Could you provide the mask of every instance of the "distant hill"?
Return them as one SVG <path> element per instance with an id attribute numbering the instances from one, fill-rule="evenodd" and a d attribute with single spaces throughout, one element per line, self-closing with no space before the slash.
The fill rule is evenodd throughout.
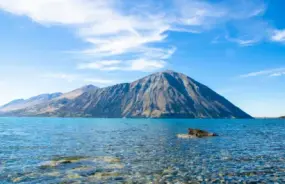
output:
<path id="1" fill-rule="evenodd" d="M 98 88 L 92 85 L 81 88 L 68 93 L 58 95 L 57 97 L 42 101 L 41 103 L 31 103 L 20 108 L 8 110 L 4 107 L 10 105 L 8 104 L 0 108 L 2 115 L 17 116 L 32 116 L 75 117 L 122 118 L 120 117 L 138 118 L 251 118 L 251 116 L 244 112 L 224 98 L 204 85 L 183 74 L 172 71 L 165 71 L 153 74 L 131 83 L 120 84 L 104 88 Z M 22 104 L 22 99 L 18 102 Z"/>

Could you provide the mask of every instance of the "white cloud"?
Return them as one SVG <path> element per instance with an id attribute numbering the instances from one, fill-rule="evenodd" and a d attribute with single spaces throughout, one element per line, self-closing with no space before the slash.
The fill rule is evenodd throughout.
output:
<path id="1" fill-rule="evenodd" d="M 277 69 L 262 70 L 257 72 L 253 72 L 239 76 L 242 78 L 254 77 L 261 76 L 277 77 L 280 76 L 285 75 L 285 68 L 275 68 Z"/>
<path id="2" fill-rule="evenodd" d="M 155 43 L 163 41 L 168 36 L 164 34 L 163 34 L 167 29 L 162 27 L 161 29 L 156 31 L 152 31 L 148 33 L 140 34 L 142 35 L 136 34 L 118 35 L 107 38 L 102 40 L 98 40 L 97 37 L 95 40 L 91 38 L 87 39 L 88 42 L 94 44 L 94 48 L 83 51 L 83 53 L 88 54 L 102 54 L 106 56 L 124 54 L 124 53 L 135 52 L 141 52 L 142 49 L 145 44 Z"/>
<path id="3" fill-rule="evenodd" d="M 126 58 L 127 68 L 141 69 L 145 70 L 147 66 L 151 70 L 154 68 L 160 68 L 165 65 L 166 60 L 170 58 L 176 51 L 175 46 L 170 46 L 167 40 L 169 31 L 175 31 L 193 33 L 199 33 L 214 28 L 218 25 L 234 20 L 239 20 L 250 19 L 263 13 L 266 8 L 262 0 L 246 1 L 248 0 L 234 1 L 226 0 L 214 3 L 213 2 L 198 0 L 171 0 L 166 3 L 165 1 L 149 1 L 145 0 L 133 2 L 129 1 L 105 0 L 4 0 L 0 0 L 0 9 L 17 15 L 26 16 L 38 23 L 51 26 L 55 25 L 60 26 L 65 26 L 74 30 L 83 41 L 87 42 L 90 46 L 79 53 L 86 55 L 91 59 L 102 60 L 116 60 L 121 57 Z M 113 63 L 114 66 L 101 66 L 93 65 L 93 68 L 114 70 L 121 69 L 115 66 L 119 63 Z M 235 42 L 242 45 L 248 45 L 252 43 L 251 39 L 243 39 Z M 134 67 L 134 63 L 139 61 L 146 65 L 143 67 Z M 169 7 L 167 3 L 171 3 Z"/>
<path id="4" fill-rule="evenodd" d="M 66 24 L 70 25 L 79 24 L 84 24 L 99 21 L 102 19 L 97 17 L 109 15 L 110 19 L 116 16 L 109 8 L 111 4 L 111 0 L 106 0 L 102 1 L 98 0 L 93 1 L 87 0 L 34 0 L 0 0 L 0 8 L 4 9 L 4 10 L 14 14 L 27 16 L 36 22 L 44 24 Z"/>
<path id="5" fill-rule="evenodd" d="M 279 42 L 284 42 L 285 44 L 285 30 L 274 30 L 271 37 L 272 41 Z"/>
<path id="6" fill-rule="evenodd" d="M 155 55 L 151 58 L 160 59 L 161 52 L 169 53 L 165 59 L 169 58 L 174 52 L 168 52 L 169 50 L 158 47 L 149 47 L 149 44 L 163 42 L 168 37 L 165 33 L 170 27 L 170 25 L 163 13 L 158 12 L 154 14 L 149 12 L 143 13 L 142 9 L 128 14 L 123 7 L 128 3 L 111 0 L 41 0 L 33 1 L 35 0 L 0 0 L 0 7 L 6 11 L 19 15 L 24 15 L 41 24 L 48 25 L 57 25 L 68 26 L 75 29 L 78 34 L 83 40 L 91 45 L 91 47 L 80 52 L 89 56 L 104 59 L 107 57 L 114 56 L 127 55 L 129 54 L 136 55 L 136 59 L 140 59 L 150 51 Z M 103 68 L 103 66 L 99 66 L 93 65 L 93 68 Z M 154 58 L 157 54 L 159 58 Z"/>

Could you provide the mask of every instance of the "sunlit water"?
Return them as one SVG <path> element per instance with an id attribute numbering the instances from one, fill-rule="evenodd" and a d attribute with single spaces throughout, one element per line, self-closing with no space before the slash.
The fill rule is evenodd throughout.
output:
<path id="1" fill-rule="evenodd" d="M 285 120 L 174 120 L 130 119 L 67 119 L 45 118 L 0 118 L 0 183 L 124 183 L 244 183 L 285 183 Z M 219 137 L 199 139 L 180 139 L 175 136 L 180 133 L 186 133 L 189 127 L 202 129 L 218 133 Z"/>

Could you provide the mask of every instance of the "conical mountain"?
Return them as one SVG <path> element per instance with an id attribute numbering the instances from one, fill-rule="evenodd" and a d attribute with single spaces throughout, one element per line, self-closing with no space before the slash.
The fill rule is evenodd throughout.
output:
<path id="1" fill-rule="evenodd" d="M 130 91 L 126 99 L 127 104 L 124 109 L 123 115 L 125 116 L 153 117 L 168 117 L 191 118 L 248 118 L 250 116 L 232 104 L 227 100 L 215 92 L 204 85 L 183 74 L 168 70 L 168 71 L 156 73 L 134 82 L 130 86 Z"/>
<path id="2" fill-rule="evenodd" d="M 16 115 L 29 116 L 52 116 L 75 117 L 83 117 L 118 118 L 122 117 L 137 118 L 251 118 L 250 116 L 221 96 L 206 86 L 183 74 L 168 70 L 168 71 L 155 73 L 131 83 L 120 84 L 104 88 L 92 88 L 92 90 L 87 90 L 70 98 L 67 96 L 62 95 L 58 98 L 42 104 L 34 106 L 32 111 L 27 109 L 12 113 Z"/>

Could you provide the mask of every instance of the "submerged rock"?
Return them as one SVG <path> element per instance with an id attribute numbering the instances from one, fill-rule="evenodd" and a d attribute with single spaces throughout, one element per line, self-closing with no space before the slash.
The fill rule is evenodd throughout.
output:
<path id="1" fill-rule="evenodd" d="M 215 133 L 211 133 L 203 130 L 198 129 L 194 129 L 190 128 L 188 130 L 188 134 L 178 134 L 177 137 L 180 138 L 186 139 L 193 138 L 199 138 L 208 137 L 219 136 Z"/>
<path id="2" fill-rule="evenodd" d="M 76 173 L 75 173 L 71 173 L 66 176 L 68 179 L 78 179 L 82 177 L 78 174 Z"/>
<path id="3" fill-rule="evenodd" d="M 17 178 L 13 178 L 12 181 L 13 183 L 17 183 L 22 181 L 24 179 L 21 177 L 15 177 Z"/>
<path id="4" fill-rule="evenodd" d="M 195 138 L 197 137 L 187 134 L 177 134 L 177 137 L 183 139 Z"/>
<path id="5" fill-rule="evenodd" d="M 14 183 L 19 183 L 29 181 L 29 180 L 37 177 L 36 173 L 33 173 L 29 172 L 27 173 L 17 173 L 13 176 L 7 176 L 9 177 L 11 182 Z"/>
<path id="6" fill-rule="evenodd" d="M 55 171 L 55 172 L 46 173 L 45 176 L 57 177 L 61 176 L 60 172 Z"/>
<path id="7" fill-rule="evenodd" d="M 87 157 L 77 156 L 74 156 L 70 157 L 64 157 L 54 158 L 53 160 L 42 163 L 40 166 L 41 169 L 52 168 L 62 165 L 69 164 L 82 161 L 87 159 Z"/>
<path id="8" fill-rule="evenodd" d="M 88 171 L 93 169 L 93 167 L 84 165 L 78 167 L 72 168 L 72 171 Z"/>
<path id="9" fill-rule="evenodd" d="M 107 180 L 105 179 L 120 177 L 120 173 L 116 172 L 97 172 L 92 175 L 88 177 L 90 178 L 88 179 L 103 180 Z"/>

